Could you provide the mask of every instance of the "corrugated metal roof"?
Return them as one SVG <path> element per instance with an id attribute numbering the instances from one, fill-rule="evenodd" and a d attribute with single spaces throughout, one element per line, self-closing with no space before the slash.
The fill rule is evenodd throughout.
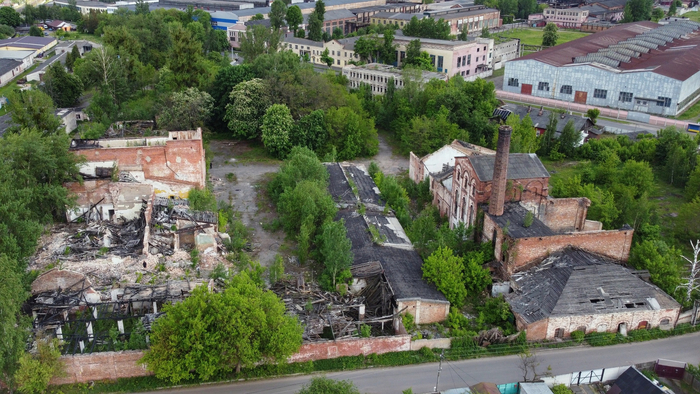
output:
<path id="1" fill-rule="evenodd" d="M 507 179 L 522 179 L 550 177 L 550 175 L 536 154 L 517 153 L 509 154 L 507 172 Z M 481 156 L 472 156 L 468 157 L 478 177 L 482 181 L 487 182 L 492 181 L 495 161 L 495 155 L 483 155 Z"/>

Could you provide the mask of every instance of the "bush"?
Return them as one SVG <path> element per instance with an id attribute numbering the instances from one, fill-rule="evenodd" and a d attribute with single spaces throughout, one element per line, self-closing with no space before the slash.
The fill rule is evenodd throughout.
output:
<path id="1" fill-rule="evenodd" d="M 552 387 L 551 390 L 553 394 L 573 394 L 573 392 L 563 384 L 559 384 Z"/>
<path id="2" fill-rule="evenodd" d="M 208 188 L 202 189 L 198 188 L 194 188 L 189 191 L 188 195 L 189 205 L 191 210 L 198 211 L 217 211 L 217 203 L 216 198 L 212 191 Z"/>
<path id="3" fill-rule="evenodd" d="M 15 374 L 15 379 L 20 392 L 27 394 L 42 393 L 46 392 L 49 382 L 54 376 L 60 376 L 63 372 L 63 364 L 60 360 L 60 344 L 58 339 L 49 340 L 44 338 L 37 338 L 37 354 L 33 355 L 28 353 L 23 353 L 19 360 L 19 367 Z"/>
<path id="4" fill-rule="evenodd" d="M 574 331 L 572 332 L 571 333 L 571 339 L 576 342 L 579 343 L 583 342 L 585 336 L 584 332 L 580 331 Z"/>
<path id="5" fill-rule="evenodd" d="M 415 329 L 414 316 L 408 313 L 404 313 L 402 316 L 402 321 L 403 325 L 407 332 L 409 332 Z"/>
<path id="6" fill-rule="evenodd" d="M 360 337 L 367 338 L 371 336 L 371 326 L 362 324 L 360 327 Z"/>

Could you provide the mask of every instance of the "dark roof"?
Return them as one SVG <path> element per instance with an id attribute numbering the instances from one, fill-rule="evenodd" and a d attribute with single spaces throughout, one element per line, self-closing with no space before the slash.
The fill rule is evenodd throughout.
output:
<path id="1" fill-rule="evenodd" d="M 324 17 L 324 23 L 328 21 L 338 20 L 345 19 L 356 18 L 356 15 L 347 9 L 338 9 L 336 10 L 330 10 L 325 12 Z M 308 20 L 311 14 L 309 13 L 303 15 L 303 23 L 308 25 Z"/>
<path id="2" fill-rule="evenodd" d="M 628 0 L 604 0 L 602 1 L 597 1 L 591 4 L 593 4 L 598 5 L 602 7 L 610 9 L 615 8 L 624 8 L 624 7 Z"/>
<path id="3" fill-rule="evenodd" d="M 353 165 L 345 167 L 348 180 L 352 180 L 357 188 L 361 203 L 370 203 L 380 205 L 382 206 L 378 188 L 367 172 Z"/>
<path id="4" fill-rule="evenodd" d="M 357 203 L 357 199 L 354 195 L 352 190 L 344 175 L 343 170 L 339 163 L 324 163 L 329 174 L 329 184 L 328 189 L 331 195 L 336 202 L 351 204 Z"/>
<path id="5" fill-rule="evenodd" d="M 47 45 L 56 40 L 55 38 L 51 37 L 22 36 L 21 37 L 17 37 L 0 40 L 0 47 L 9 45 L 14 46 L 22 46 L 35 49 L 39 49 Z"/>
<path id="6" fill-rule="evenodd" d="M 528 227 L 523 226 L 524 220 L 528 210 L 523 207 L 518 203 L 506 203 L 504 206 L 504 214 L 497 216 L 489 215 L 496 224 L 501 228 L 507 228 L 508 235 L 513 238 L 522 238 L 539 237 L 556 235 L 557 234 L 541 221 L 533 216 L 533 223 Z M 484 211 L 488 214 L 487 210 Z"/>
<path id="7" fill-rule="evenodd" d="M 4 59 L 0 58 L 0 75 L 3 75 L 10 72 L 14 69 L 22 65 L 22 62 L 20 61 L 15 60 L 11 59 Z"/>
<path id="8" fill-rule="evenodd" d="M 618 377 L 613 385 L 608 392 L 610 394 L 660 394 L 666 393 L 661 388 L 657 386 L 638 370 L 634 367 L 630 367 Z"/>
<path id="9" fill-rule="evenodd" d="M 624 24 L 522 57 L 511 61 L 535 60 L 557 67 L 574 64 L 574 59 L 591 54 L 595 56 L 600 55 L 599 50 L 608 50 L 610 46 L 629 39 L 634 39 L 643 33 L 654 34 L 653 29 L 659 29 L 667 34 L 669 30 L 682 26 L 686 28 L 692 28 L 696 30 L 688 34 L 683 34 L 669 42 L 645 53 L 640 53 L 638 57 L 632 57 L 627 61 L 619 61 L 606 58 L 608 63 L 613 62 L 606 67 L 613 70 L 627 71 L 636 70 L 646 71 L 651 70 L 655 73 L 683 81 L 700 71 L 700 23 L 689 21 L 675 21 L 663 26 L 653 22 L 643 21 Z M 596 62 L 578 63 L 579 64 L 592 64 L 602 68 L 601 63 Z"/>
<path id="10" fill-rule="evenodd" d="M 550 176 L 546 169 L 536 154 L 515 153 L 508 156 L 507 179 L 519 179 L 542 178 L 547 178 Z M 485 182 L 492 181 L 495 161 L 495 155 L 475 155 L 467 158 L 470 162 L 480 180 Z"/>
<path id="11" fill-rule="evenodd" d="M 517 115 L 522 120 L 525 116 L 529 114 L 534 127 L 544 129 L 546 128 L 552 114 L 552 111 L 544 109 L 540 110 L 539 108 L 510 104 L 494 110 L 494 116 L 507 117 L 506 113 L 512 113 Z M 557 116 L 557 125 L 556 132 L 561 133 L 568 122 L 573 120 L 575 130 L 578 131 L 583 130 L 587 130 L 594 124 L 587 118 L 564 113 Z M 530 108 L 530 112 L 528 112 L 528 108 Z"/>
<path id="12" fill-rule="evenodd" d="M 283 42 L 287 43 L 303 45 L 318 47 L 323 47 L 323 43 L 303 38 L 301 38 L 295 37 L 290 35 L 283 38 Z"/>
<path id="13" fill-rule="evenodd" d="M 628 269 L 610 259 L 571 247 L 552 254 L 536 267 L 528 271 L 516 274 L 511 279 L 515 292 L 507 295 L 507 299 L 514 313 L 519 314 L 528 324 L 552 316 L 563 316 L 603 314 L 634 310 L 678 309 L 680 305 L 656 286 L 642 280 Z"/>

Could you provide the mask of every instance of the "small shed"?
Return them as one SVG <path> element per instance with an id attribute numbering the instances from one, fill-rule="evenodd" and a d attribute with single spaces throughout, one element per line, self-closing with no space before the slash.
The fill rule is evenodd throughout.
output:
<path id="1" fill-rule="evenodd" d="M 668 378 L 673 379 L 683 379 L 687 365 L 685 362 L 673 361 L 672 360 L 658 359 L 655 365 L 654 372 L 660 377 Z"/>
<path id="2" fill-rule="evenodd" d="M 541 382 L 535 383 L 520 383 L 519 390 L 519 394 L 554 394 L 551 390 L 545 383 Z"/>

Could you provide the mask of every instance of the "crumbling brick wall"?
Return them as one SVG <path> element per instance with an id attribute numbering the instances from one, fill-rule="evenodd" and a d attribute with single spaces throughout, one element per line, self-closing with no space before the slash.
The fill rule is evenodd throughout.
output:
<path id="1" fill-rule="evenodd" d="M 119 352 L 106 352 L 68 356 L 61 357 L 65 367 L 65 376 L 51 380 L 51 384 L 61 384 L 82 383 L 90 381 L 109 380 L 113 380 L 121 378 L 144 376 L 152 375 L 152 373 L 146 369 L 145 365 L 138 364 L 138 360 L 142 358 L 144 352 L 140 351 L 123 351 Z"/>
<path id="2" fill-rule="evenodd" d="M 577 315 L 552 317 L 528 324 L 524 323 L 520 317 L 516 315 L 517 326 L 519 330 L 527 329 L 527 340 L 549 340 L 555 338 L 557 329 L 564 329 L 563 336 L 570 337 L 572 331 L 582 330 L 586 333 L 597 332 L 618 332 L 620 324 L 625 323 L 627 331 L 643 328 L 653 328 L 661 326 L 661 321 L 667 319 L 670 323 L 663 327 L 670 328 L 675 326 L 680 312 L 680 308 L 675 309 L 655 310 L 624 310 L 614 313 L 587 315 Z"/>
<path id="3" fill-rule="evenodd" d="M 452 203 L 451 196 L 452 198 L 451 192 L 439 181 L 431 177 L 431 186 L 430 188 L 433 193 L 433 205 L 438 207 L 441 216 L 446 216 L 450 214 L 451 207 Z"/>
<path id="4" fill-rule="evenodd" d="M 582 197 L 577 198 L 549 198 L 545 203 L 544 217 L 540 219 L 555 232 L 572 231 L 580 231 L 584 230 L 585 226 L 587 212 L 591 202 L 588 198 Z"/>
<path id="5" fill-rule="evenodd" d="M 409 178 L 416 183 L 422 182 L 426 174 L 424 172 L 424 166 L 420 158 L 416 156 L 413 152 L 410 152 L 409 163 Z"/>
<path id="6" fill-rule="evenodd" d="M 426 324 L 444 321 L 449 314 L 449 310 L 450 306 L 449 302 L 418 300 L 397 300 L 398 311 L 402 313 L 408 313 L 414 316 L 416 324 Z"/>
<path id="7" fill-rule="evenodd" d="M 533 262 L 540 261 L 552 253 L 570 246 L 575 247 L 610 258 L 617 261 L 625 262 L 628 260 L 634 229 L 621 229 L 620 230 L 581 232 L 568 233 L 545 237 L 519 238 L 513 244 L 508 263 L 510 273 L 524 269 Z"/>
<path id="8" fill-rule="evenodd" d="M 346 356 L 368 355 L 373 353 L 380 354 L 391 352 L 411 350 L 410 335 L 392 336 L 368 338 L 354 338 L 341 340 L 303 344 L 299 351 L 288 359 L 289 362 L 302 362 L 314 360 L 328 359 Z"/>

